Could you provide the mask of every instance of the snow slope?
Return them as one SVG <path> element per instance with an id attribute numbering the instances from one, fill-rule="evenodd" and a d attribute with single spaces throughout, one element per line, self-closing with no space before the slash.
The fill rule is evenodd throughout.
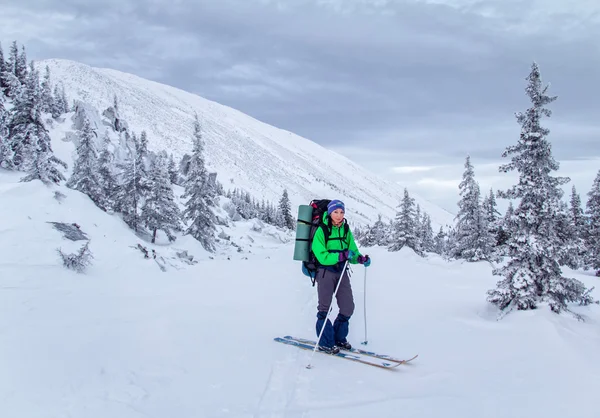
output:
<path id="1" fill-rule="evenodd" d="M 348 207 L 348 220 L 359 223 L 373 223 L 380 212 L 385 218 L 393 218 L 403 194 L 403 187 L 379 177 L 346 158 L 307 139 L 266 124 L 238 111 L 176 88 L 111 69 L 95 68 L 73 61 L 52 59 L 36 62 L 38 68 L 50 67 L 53 82 L 60 80 L 64 85 L 69 100 L 81 100 L 95 107 L 101 112 L 113 104 L 113 97 L 117 96 L 121 114 L 135 132 L 147 131 L 150 148 L 155 151 L 165 150 L 178 158 L 191 151 L 192 124 L 194 113 L 199 114 L 206 143 L 207 164 L 216 172 L 226 189 L 238 187 L 248 191 L 259 199 L 279 200 L 284 188 L 288 189 L 293 208 L 314 198 L 342 198 Z M 433 228 L 452 223 L 453 215 L 408 190 L 432 219 Z"/>
<path id="2" fill-rule="evenodd" d="M 368 269 L 366 301 L 369 349 L 402 357 L 420 354 L 416 361 L 391 372 L 319 354 L 311 360 L 309 352 L 273 342 L 273 337 L 289 334 L 313 338 L 317 294 L 292 258 L 292 241 L 283 244 L 274 237 L 256 233 L 251 252 L 218 254 L 213 261 L 192 241 L 179 240 L 171 247 L 152 246 L 168 261 L 166 273 L 134 247 L 140 240 L 117 219 L 96 209 L 86 196 L 63 187 L 47 188 L 38 182 L 18 183 L 19 174 L 0 171 L 0 416 L 10 418 L 84 418 L 300 417 L 309 418 L 352 417 L 473 418 L 563 417 L 598 418 L 600 412 L 596 399 L 600 369 L 600 306 L 572 307 L 588 321 L 552 314 L 548 309 L 510 314 L 501 321 L 495 321 L 495 310 L 485 302 L 485 293 L 496 281 L 488 264 L 448 263 L 436 257 L 419 258 L 410 251 L 391 253 L 379 248 L 363 249 L 373 257 L 373 265 Z M 87 274 L 77 274 L 62 267 L 55 248 L 72 251 L 82 244 L 64 239 L 48 221 L 77 222 L 90 239 L 95 259 Z M 352 280 L 357 308 L 351 324 L 350 341 L 358 345 L 364 338 L 364 268 L 356 267 Z M 177 261 L 174 248 L 188 249 L 198 263 L 191 266 Z M 250 237 L 249 222 L 230 229 L 233 238 Z M 578 272 L 570 273 L 592 287 L 599 279 Z M 59 201 L 52 196 L 58 190 L 66 196 Z M 310 360 L 314 369 L 305 369 Z"/>

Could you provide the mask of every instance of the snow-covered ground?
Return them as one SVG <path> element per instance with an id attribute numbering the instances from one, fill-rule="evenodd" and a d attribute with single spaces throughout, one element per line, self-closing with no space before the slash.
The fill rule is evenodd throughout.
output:
<path id="1" fill-rule="evenodd" d="M 8 418 L 263 417 L 350 417 L 599 418 L 597 396 L 600 371 L 600 306 L 572 307 L 586 318 L 585 322 L 544 309 L 511 314 L 497 322 L 495 309 L 485 301 L 485 292 L 496 283 L 490 265 L 443 261 L 434 255 L 425 260 L 408 251 L 390 253 L 381 248 L 364 249 L 374 260 L 367 272 L 367 317 L 369 349 L 401 357 L 419 354 L 418 360 L 394 370 L 384 370 L 320 354 L 310 359 L 312 353 L 274 342 L 272 338 L 289 334 L 313 338 L 317 293 L 292 257 L 293 240 L 253 230 L 251 221 L 226 230 L 243 249 L 222 246 L 215 256 L 205 253 L 195 241 L 181 238 L 171 246 L 145 244 L 116 218 L 99 211 L 84 195 L 62 187 L 50 189 L 37 182 L 18 183 L 19 174 L 0 171 L 0 416 Z M 69 241 L 48 222 L 76 222 L 89 239 L 95 259 L 87 274 L 78 274 L 62 267 L 56 248 L 74 252 L 84 241 Z M 357 308 L 351 323 L 350 341 L 357 346 L 364 338 L 364 267 L 355 267 L 352 280 Z M 139 243 L 156 250 L 165 261 L 166 272 L 134 247 Z M 590 287 L 600 283 L 597 277 L 564 269 Z M 198 264 L 187 264 L 175 254 L 186 249 Z M 52 196 L 59 189 L 66 196 L 59 201 Z"/>

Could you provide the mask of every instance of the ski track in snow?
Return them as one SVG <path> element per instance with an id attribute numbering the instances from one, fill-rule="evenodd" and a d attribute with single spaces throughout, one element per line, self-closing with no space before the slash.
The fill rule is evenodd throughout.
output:
<path id="1" fill-rule="evenodd" d="M 302 374 L 305 370 L 308 359 L 305 352 L 292 348 L 283 360 L 277 360 L 271 368 L 270 373 L 253 418 L 303 418 L 308 417 L 307 411 L 297 406 L 298 400 L 300 403 L 307 401 L 302 396 L 314 380 Z M 316 294 L 311 294 L 307 299 L 300 313 L 302 317 L 310 316 L 311 311 L 316 312 Z M 309 279 L 305 278 L 310 286 Z M 320 355 L 315 352 L 315 356 Z"/>

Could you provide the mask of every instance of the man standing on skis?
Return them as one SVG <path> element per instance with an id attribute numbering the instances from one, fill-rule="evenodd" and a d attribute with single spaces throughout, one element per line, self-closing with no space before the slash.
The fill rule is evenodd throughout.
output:
<path id="1" fill-rule="evenodd" d="M 370 266 L 371 261 L 368 255 L 361 255 L 355 242 L 353 235 L 345 218 L 345 207 L 343 202 L 339 200 L 333 200 L 328 204 L 327 213 L 323 215 L 323 224 L 316 230 L 311 247 L 320 265 L 315 278 L 317 283 L 318 299 L 316 330 L 318 337 L 324 324 L 325 328 L 318 344 L 320 350 L 332 354 L 338 353 L 341 348 L 348 349 L 352 348 L 346 339 L 349 329 L 349 320 L 354 311 L 354 303 L 351 285 L 347 269 L 342 272 L 346 261 L 351 264 L 362 264 L 366 267 Z M 325 323 L 332 301 L 335 290 L 341 277 L 341 281 L 336 296 L 339 313 L 333 324 L 329 320 Z"/>

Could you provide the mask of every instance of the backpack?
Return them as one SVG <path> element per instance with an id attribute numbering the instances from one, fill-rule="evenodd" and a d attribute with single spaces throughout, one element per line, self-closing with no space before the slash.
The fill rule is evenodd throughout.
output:
<path id="1" fill-rule="evenodd" d="M 318 269 L 321 265 L 312 250 L 312 244 L 314 236 L 318 228 L 322 228 L 324 233 L 325 241 L 325 245 L 327 245 L 331 231 L 329 226 L 323 222 L 323 216 L 327 211 L 327 207 L 331 200 L 327 199 L 322 199 L 318 200 L 312 200 L 309 205 L 312 206 L 312 219 L 309 238 L 308 240 L 309 250 L 309 260 L 302 262 L 302 272 L 311 279 L 313 288 L 315 285 L 316 274 Z M 345 222 L 343 239 L 345 240 L 348 234 L 349 228 L 347 222 Z"/>

